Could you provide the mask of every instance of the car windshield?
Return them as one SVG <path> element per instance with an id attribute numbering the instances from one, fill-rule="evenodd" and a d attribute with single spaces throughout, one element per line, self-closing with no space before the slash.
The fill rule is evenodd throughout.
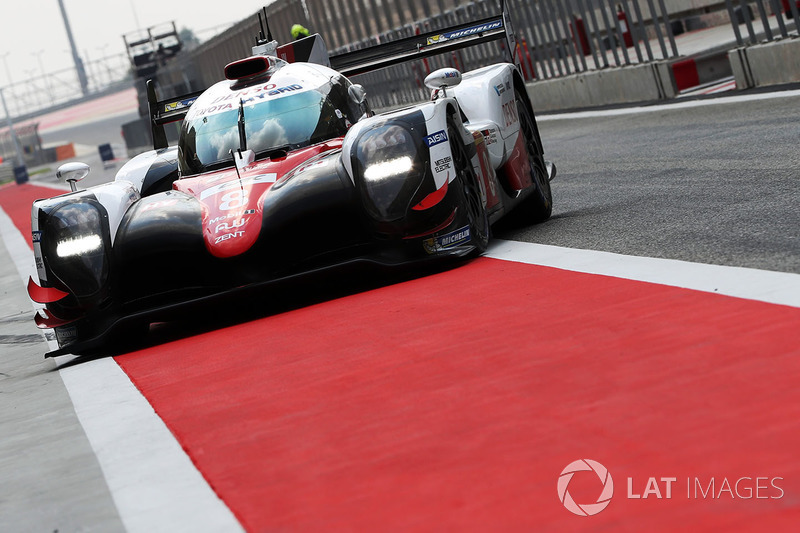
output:
<path id="1" fill-rule="evenodd" d="M 257 155 L 278 149 L 288 150 L 306 146 L 344 135 L 348 129 L 345 115 L 335 106 L 327 96 L 316 90 L 299 91 L 295 93 L 281 94 L 276 97 L 246 97 L 242 99 L 244 129 L 246 148 L 254 151 Z M 200 108 L 184 121 L 180 141 L 182 174 L 189 175 L 232 164 L 230 150 L 240 149 L 239 100 L 234 103 Z M 299 86 L 289 86 L 287 90 L 298 90 Z"/>

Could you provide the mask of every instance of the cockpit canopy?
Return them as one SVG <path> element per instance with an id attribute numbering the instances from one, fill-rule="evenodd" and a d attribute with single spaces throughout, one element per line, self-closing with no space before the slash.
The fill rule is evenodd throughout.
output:
<path id="1" fill-rule="evenodd" d="M 343 136 L 360 115 L 360 107 L 347 96 L 351 83 L 337 72 L 321 66 L 305 64 L 287 64 L 270 76 L 243 86 L 240 82 L 223 81 L 216 84 L 203 93 L 192 106 L 184 119 L 178 144 L 181 175 L 187 176 L 234 165 L 230 151 L 244 148 L 255 151 L 257 159 L 277 150 L 289 151 Z"/>

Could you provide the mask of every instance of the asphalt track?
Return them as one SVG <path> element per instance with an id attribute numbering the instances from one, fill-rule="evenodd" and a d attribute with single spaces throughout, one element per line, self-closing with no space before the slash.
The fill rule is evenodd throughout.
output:
<path id="1" fill-rule="evenodd" d="M 546 119 L 541 124 L 549 156 L 560 163 L 553 220 L 536 227 L 505 227 L 488 255 L 457 268 L 357 291 L 338 288 L 327 298 L 262 303 L 269 315 L 238 314 L 216 309 L 209 323 L 157 328 L 155 345 L 110 359 L 87 361 L 59 358 L 60 372 L 98 461 L 85 456 L 87 476 L 99 498 L 111 498 L 126 530 L 188 530 L 192 513 L 207 532 L 237 528 L 211 498 L 193 506 L 192 488 L 165 489 L 172 475 L 147 477 L 148 442 L 136 441 L 140 455 L 116 457 L 113 449 L 144 430 L 129 422 L 110 389 L 94 393 L 94 414 L 87 415 L 86 400 L 76 400 L 75 388 L 91 388 L 107 378 L 102 369 L 121 368 L 151 408 L 234 518 L 247 530 L 676 530 L 795 530 L 800 494 L 798 364 L 800 313 L 797 231 L 797 114 L 771 101 L 761 104 L 658 110 L 635 114 Z M 556 485 L 563 468 L 583 457 L 601 462 L 613 477 L 616 489 L 609 507 L 594 517 L 576 517 L 561 505 Z M 21 235 L 27 235 L 30 200 L 53 192 L 31 185 L 0 188 L 0 206 Z M 600 491 L 599 481 L 584 472 L 573 478 L 568 491 L 577 503 L 594 503 Z M 71 523 L 90 529 L 115 530 L 114 517 L 94 519 L 99 510 L 75 504 Z M 117 416 L 116 435 L 100 446 L 92 418 Z M 56 518 L 24 516 L 11 523 L 38 530 L 59 523 Z M 43 467 L 18 477 L 57 477 L 65 471 Z M 48 486 L 38 497 L 59 502 L 69 497 Z M 639 498 L 655 477 L 661 498 Z M 670 498 L 666 498 L 664 477 L 677 479 Z M 127 468 L 140 473 L 136 483 L 118 472 Z M 3 497 L 2 511 L 25 504 Z M 777 100 L 797 110 L 797 96 Z M 0 390 L 19 381 L 13 374 L 0 383 Z M 48 367 L 32 367 L 27 376 L 44 375 Z M 47 411 L 42 417 L 73 416 Z"/>

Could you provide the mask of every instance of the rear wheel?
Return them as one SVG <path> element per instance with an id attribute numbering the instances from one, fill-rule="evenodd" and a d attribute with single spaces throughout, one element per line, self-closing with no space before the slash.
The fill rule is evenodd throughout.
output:
<path id="1" fill-rule="evenodd" d="M 549 180 L 542 149 L 536 133 L 534 118 L 520 92 L 515 89 L 515 98 L 520 124 L 520 133 L 522 134 L 531 169 L 531 179 L 535 189 L 520 208 L 526 211 L 525 215 L 528 220 L 535 223 L 543 221 L 549 218 L 552 212 L 552 195 Z"/>
<path id="2" fill-rule="evenodd" d="M 476 256 L 482 253 L 488 248 L 490 232 L 488 215 L 486 211 L 485 196 L 480 187 L 478 179 L 465 148 L 454 124 L 448 120 L 448 133 L 457 180 L 461 187 L 463 198 L 463 209 L 465 209 L 470 230 L 470 240 L 475 249 Z"/>

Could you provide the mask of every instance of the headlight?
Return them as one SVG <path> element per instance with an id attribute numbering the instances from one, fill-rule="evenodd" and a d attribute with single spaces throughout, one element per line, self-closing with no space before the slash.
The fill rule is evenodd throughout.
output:
<path id="1" fill-rule="evenodd" d="M 59 257 L 68 257 L 82 255 L 99 250 L 102 246 L 102 238 L 98 235 L 86 235 L 80 237 L 68 238 L 58 242 L 56 252 Z"/>
<path id="2" fill-rule="evenodd" d="M 394 221 L 404 216 L 416 192 L 419 188 L 424 174 L 424 166 L 420 164 L 416 156 L 418 149 L 411 132 L 397 124 L 385 124 L 365 132 L 359 139 L 356 154 L 357 163 L 355 167 L 360 169 L 362 177 L 362 197 L 366 210 L 379 221 Z"/>
<path id="3" fill-rule="evenodd" d="M 401 175 L 406 175 L 413 169 L 413 159 L 409 156 L 403 156 L 393 159 L 371 164 L 364 169 L 364 176 L 367 181 L 381 181 Z"/>
<path id="4" fill-rule="evenodd" d="M 43 232 L 43 248 L 48 266 L 55 276 L 79 299 L 101 297 L 109 273 L 108 252 L 110 245 L 110 235 L 108 234 L 105 209 L 94 199 L 83 197 L 78 201 L 62 205 L 50 212 Z"/>

